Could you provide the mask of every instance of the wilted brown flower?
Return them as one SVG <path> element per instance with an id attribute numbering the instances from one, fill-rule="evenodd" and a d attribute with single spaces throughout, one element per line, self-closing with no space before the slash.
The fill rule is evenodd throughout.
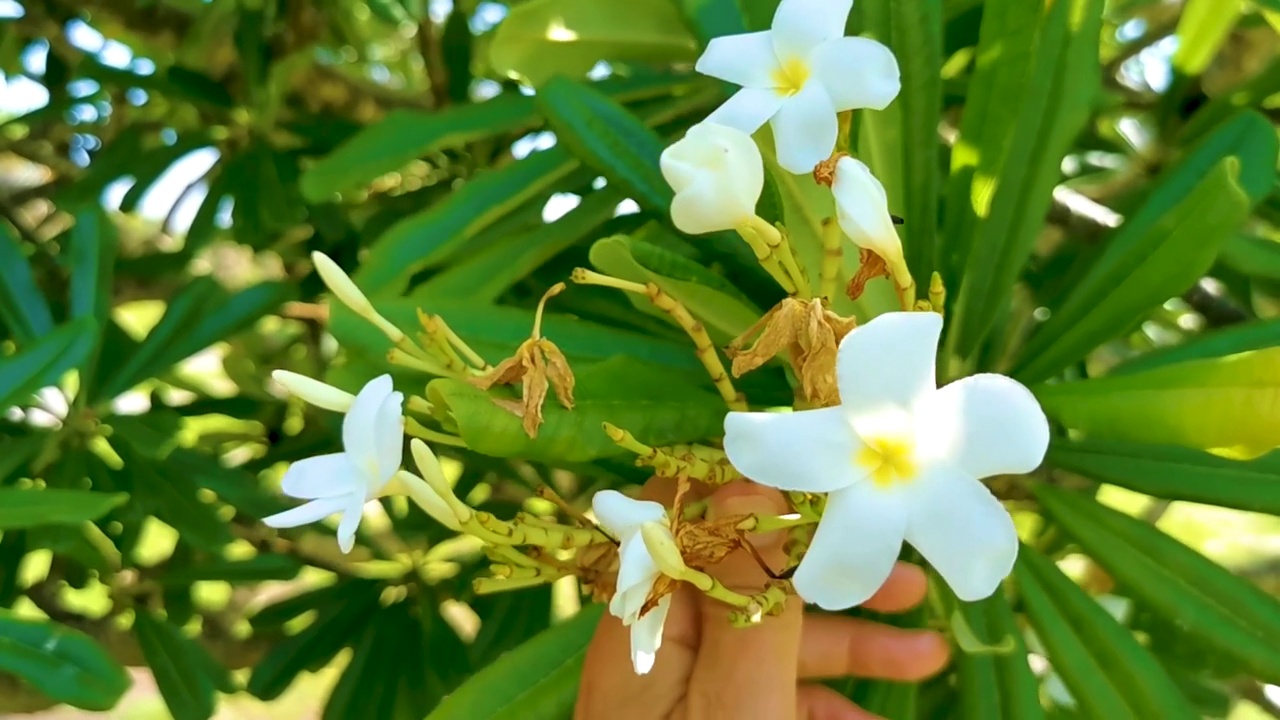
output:
<path id="1" fill-rule="evenodd" d="M 800 382 L 802 394 L 807 401 L 818 406 L 835 405 L 839 399 L 835 379 L 836 352 L 841 339 L 856 326 L 856 319 L 842 317 L 829 310 L 824 299 L 803 300 L 786 298 L 728 346 L 727 353 L 732 359 L 732 373 L 737 377 L 759 367 L 785 349 Z M 743 346 L 752 336 L 757 338 L 744 350 Z"/>
<path id="2" fill-rule="evenodd" d="M 845 292 L 849 298 L 856 301 L 864 292 L 866 284 L 871 280 L 878 277 L 891 277 L 886 261 L 879 255 L 866 248 L 859 248 L 860 265 L 857 272 L 850 281 Z"/>

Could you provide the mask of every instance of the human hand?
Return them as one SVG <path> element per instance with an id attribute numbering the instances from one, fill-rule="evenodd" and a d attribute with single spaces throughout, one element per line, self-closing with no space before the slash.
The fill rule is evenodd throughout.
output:
<path id="1" fill-rule="evenodd" d="M 835 691 L 811 681 L 848 676 L 903 681 L 919 681 L 940 671 L 949 662 L 949 644 L 935 631 L 896 628 L 861 619 L 818 613 L 804 614 L 801 599 L 791 596 L 783 612 L 749 628 L 733 628 L 727 618 L 731 609 L 683 583 L 674 595 L 665 626 L 663 644 L 648 675 L 635 675 L 630 658 L 630 632 L 614 615 L 604 615 L 588 648 L 575 713 L 575 720 L 700 720 L 718 718 L 774 720 L 871 720 L 878 717 L 859 708 Z M 780 515 L 789 511 L 779 492 L 744 481 L 724 486 L 710 497 L 709 518 L 752 513 Z M 882 612 L 902 612 L 919 604 L 926 595 L 926 576 L 918 566 L 899 563 L 883 587 L 863 607 Z M 737 551 L 708 571 L 731 589 L 746 593 L 757 592 L 769 578 L 747 551 Z M 782 568 L 784 533 L 776 532 L 750 537 L 753 544 L 770 567 Z M 643 493 L 645 499 L 670 500 L 671 487 L 649 483 Z"/>

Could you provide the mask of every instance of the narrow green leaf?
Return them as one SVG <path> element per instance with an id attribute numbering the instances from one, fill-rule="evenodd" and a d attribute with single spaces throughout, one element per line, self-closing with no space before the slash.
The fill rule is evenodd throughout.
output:
<path id="1" fill-rule="evenodd" d="M 884 720 L 916 720 L 919 688 L 917 684 L 879 680 L 860 680 L 855 688 L 852 699 L 861 708 Z"/>
<path id="2" fill-rule="evenodd" d="M 689 25 L 694 31 L 700 44 L 704 46 L 712 39 L 722 36 L 740 34 L 748 31 L 745 22 L 744 13 L 739 2 L 732 0 L 675 0 L 675 4 L 681 10 Z M 767 26 L 758 29 L 766 29 Z"/>
<path id="3" fill-rule="evenodd" d="M 1280 319 L 1275 319 L 1241 324 L 1198 335 L 1181 344 L 1144 353 L 1122 363 L 1109 371 L 1108 375 L 1113 376 L 1138 372 L 1181 362 L 1214 358 L 1280 345 Z"/>
<path id="4" fill-rule="evenodd" d="M 186 474 L 166 472 L 162 475 L 160 466 L 135 445 L 136 440 L 119 433 L 112 438 L 112 446 L 123 461 L 127 472 L 132 481 L 134 502 L 178 531 L 182 541 L 202 550 L 217 553 L 234 539 L 226 522 L 219 517 L 215 506 L 201 500 L 194 479 Z"/>
<path id="5" fill-rule="evenodd" d="M 1280 516 L 1280 451 L 1249 461 L 1233 460 L 1190 448 L 1119 441 L 1085 439 L 1072 442 L 1058 441 L 1050 446 L 1047 461 L 1052 466 L 1158 498 L 1202 503 Z"/>
<path id="6" fill-rule="evenodd" d="M 1046 413 L 1068 427 L 1093 438 L 1179 445 L 1203 449 L 1231 449 L 1238 455 L 1255 456 L 1280 445 L 1280 346 L 1223 357 L 1184 362 L 1130 374 L 1033 387 Z"/>
<path id="7" fill-rule="evenodd" d="M 1233 91 L 1218 93 L 1207 103 L 1199 108 L 1181 129 L 1179 139 L 1184 146 L 1189 146 L 1237 113 L 1241 109 L 1259 107 L 1266 98 L 1280 91 L 1280 60 L 1273 60 L 1265 69 L 1252 77 Z"/>
<path id="8" fill-rule="evenodd" d="M 1264 682 L 1280 680 L 1280 603 L 1247 581 L 1240 578 L 1147 523 L 1098 504 L 1090 498 L 1039 483 L 1033 488 L 1044 509 L 1104 568 L 1138 598 L 1194 636 L 1218 650 L 1236 658 Z"/>
<path id="9" fill-rule="evenodd" d="M 164 585 L 187 585 L 201 581 L 223 581 L 233 583 L 261 582 L 271 580 L 290 580 L 297 576 L 303 566 L 298 560 L 290 556 L 274 554 L 264 554 L 243 560 L 207 559 L 194 566 L 176 568 L 158 579 Z"/>
<path id="10" fill-rule="evenodd" d="M 494 403 L 492 396 L 466 382 L 450 379 L 433 380 L 427 387 L 427 397 L 438 409 L 441 421 L 453 425 L 471 450 L 495 457 L 508 457 L 557 462 L 583 462 L 625 453 L 605 435 L 601 424 L 608 421 L 633 433 L 642 442 L 656 446 L 696 441 L 721 434 L 725 408 L 722 399 L 661 369 L 620 356 L 577 372 L 574 410 L 565 410 L 550 395 L 543 406 L 544 422 L 534 440 L 524 433 L 520 417 Z"/>
<path id="11" fill-rule="evenodd" d="M 982 604 L 988 628 L 995 637 L 1012 637 L 1016 646 L 1014 652 L 993 657 L 997 681 L 1001 691 L 1001 704 L 1004 716 L 1010 720 L 1037 720 L 1045 716 L 1039 694 L 1039 682 L 1028 663 L 1026 649 L 1019 620 L 1015 615 L 1009 601 L 1002 595 L 998 594 Z"/>
<path id="12" fill-rule="evenodd" d="M 1236 235 L 1228 240 L 1222 248 L 1219 261 L 1225 266 L 1247 276 L 1280 282 L 1280 242 L 1266 238 L 1243 235 Z"/>
<path id="13" fill-rule="evenodd" d="M 578 206 L 554 222 L 542 225 L 526 233 L 519 233 L 458 260 L 414 290 L 413 297 L 456 301 L 465 298 L 477 303 L 490 303 L 538 268 L 568 248 L 586 239 L 614 215 L 617 206 L 625 197 L 613 188 L 607 188 L 588 194 Z"/>
<path id="14" fill-rule="evenodd" d="M 125 669 L 88 636 L 59 624 L 20 619 L 8 611 L 0 609 L 0 671 L 14 674 L 54 701 L 65 703 L 84 710 L 105 711 L 112 709 L 132 683 Z"/>
<path id="15" fill-rule="evenodd" d="M 1066 0 L 1052 4 L 1040 29 L 1024 93 L 1019 96 L 996 96 L 999 102 L 1017 104 L 1016 111 L 1006 105 L 997 112 L 1015 112 L 1018 118 L 1008 138 L 1009 149 L 982 189 L 985 202 L 974 211 L 981 220 L 971 241 L 959 240 L 969 249 L 953 311 L 947 345 L 962 357 L 972 357 L 1000 311 L 1007 305 L 1017 278 L 1042 227 L 1054 186 L 1060 178 L 1060 161 L 1087 120 L 1099 85 L 1099 45 L 1103 0 Z"/>
<path id="16" fill-rule="evenodd" d="M 111 284 L 118 240 L 115 227 L 98 207 L 83 209 L 75 215 L 75 224 L 68 232 L 67 236 L 70 277 L 69 302 L 70 318 L 93 317 L 100 326 L 104 326 L 111 307 Z"/>
<path id="17" fill-rule="evenodd" d="M 1024 608 L 1039 638 L 1047 648 L 1050 662 L 1088 717 L 1105 718 L 1152 718 L 1192 720 L 1199 717 L 1157 661 L 1134 638 L 1130 632 L 1115 621 L 1104 608 L 1087 595 L 1049 560 L 1034 549 L 1023 546 L 1013 572 Z"/>
<path id="18" fill-rule="evenodd" d="M 403 662 L 398 656 L 404 652 L 405 637 L 388 637 L 389 627 L 376 616 L 374 621 L 366 626 L 354 646 L 351 658 L 331 692 L 324 706 L 322 720 L 361 720 L 365 718 L 394 718 L 399 680 L 396 672 Z"/>
<path id="19" fill-rule="evenodd" d="M 516 94 L 508 94 L 480 103 L 459 105 L 441 111 L 393 110 L 379 120 L 367 126 L 332 152 L 308 168 L 301 176 L 300 187 L 304 197 L 311 202 L 322 202 L 332 195 L 361 187 L 382 175 L 400 169 L 414 159 L 436 150 L 464 145 L 494 135 L 516 131 L 537 125 L 533 99 Z"/>
<path id="20" fill-rule="evenodd" d="M 585 608 L 573 618 L 548 630 L 502 657 L 472 677 L 442 702 L 427 720 L 560 720 L 572 714 L 587 645 L 603 612 L 603 606 L 594 604 Z"/>
<path id="21" fill-rule="evenodd" d="M 1246 8 L 1243 0 L 1187 0 L 1180 14 L 1175 36 L 1179 42 L 1172 58 L 1172 66 L 1181 75 L 1192 76 L 1201 74 L 1215 57 L 1233 27 Z"/>
<path id="22" fill-rule="evenodd" d="M 30 265 L 17 235 L 6 222 L 0 222 L 0 318 L 19 342 L 25 344 L 49 333 L 53 328 L 53 319 L 48 305 L 36 281 Z"/>
<path id="23" fill-rule="evenodd" d="M 697 57 L 697 44 L 685 28 L 675 8 L 665 0 L 630 0 L 624 3 L 603 4 L 595 0 L 529 0 L 514 7 L 496 30 L 490 44 L 489 61 L 497 73 L 517 78 L 537 87 L 556 74 L 576 77 L 584 75 L 599 61 L 625 61 L 651 63 L 690 62 Z"/>
<path id="24" fill-rule="evenodd" d="M 73 525 L 97 519 L 128 501 L 129 495 L 122 493 L 107 493 L 65 489 L 0 487 L 0 530 L 10 530 L 36 527 L 44 525 Z"/>
<path id="25" fill-rule="evenodd" d="M 215 712 L 215 692 L 214 681 L 207 673 L 207 666 L 199 661 L 198 656 L 207 652 L 167 621 L 153 616 L 149 611 L 140 610 L 136 613 L 133 629 L 144 658 L 150 668 L 167 707 L 175 720 L 207 720 Z"/>
<path id="26" fill-rule="evenodd" d="M 0 359 L 0 407 L 7 407 L 25 402 L 29 394 L 43 387 L 56 383 L 64 373 L 83 364 L 90 353 L 96 338 L 96 327 L 92 319 L 86 317 L 65 324 L 28 345 L 24 350 L 12 356 Z"/>
<path id="27" fill-rule="evenodd" d="M 699 320 L 705 324 L 717 342 L 723 344 L 741 334 L 762 315 L 731 283 L 696 263 L 657 246 L 623 236 L 614 236 L 595 242 L 590 252 L 591 263 L 604 273 L 634 282 L 645 283 L 652 282 L 681 303 Z M 648 298 L 631 298 L 636 303 L 651 307 Z"/>

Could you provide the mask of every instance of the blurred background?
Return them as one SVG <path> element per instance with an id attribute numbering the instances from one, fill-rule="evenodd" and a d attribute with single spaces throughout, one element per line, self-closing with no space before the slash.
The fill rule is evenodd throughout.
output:
<path id="1" fill-rule="evenodd" d="M 629 148 L 649 158 L 718 103 L 726 89 L 690 70 L 706 39 L 768 26 L 776 3 L 769 0 L 94 0 L 0 0 L 0 609 L 0 716 L 155 718 L 423 718 L 457 684 L 581 607 L 575 583 L 477 598 L 468 583 L 483 567 L 478 549 L 395 498 L 369 511 L 356 552 L 340 555 L 331 531 L 319 526 L 275 533 L 257 520 L 287 506 L 276 491 L 286 463 L 338 447 L 340 417 L 290 400 L 268 375 L 282 367 L 353 389 L 386 369 L 385 344 L 351 318 L 331 317 L 308 254 L 325 251 L 407 324 L 416 305 L 441 314 L 492 363 L 526 338 L 537 298 L 575 266 L 605 265 L 592 242 L 625 232 L 731 281 L 763 308 L 778 299 L 732 238 L 691 243 L 661 225 L 666 187 L 599 160 Z M 1098 44 L 1085 43 L 1090 94 L 1067 151 L 1049 159 L 1053 191 L 1007 327 L 1043 320 L 1043 297 L 1060 290 L 1190 145 L 1227 127 L 1235 153 L 1272 169 L 1280 98 L 1280 4 L 1272 0 L 1110 0 L 1076 5 L 1100 8 Z M 1136 328 L 1093 350 L 1072 373 L 1091 376 L 1139 353 L 1249 322 L 1258 347 L 1280 344 L 1280 196 L 1270 179 L 1258 193 L 1246 228 L 1220 240 L 1208 274 L 1145 314 Z M 1280 594 L 1279 458 L 1267 456 L 1253 470 L 1271 500 L 1215 503 L 1104 484 L 1098 501 L 1152 524 L 1268 594 Z M 1280 716 L 1280 686 L 1177 633 L 1178 618 L 1151 612 L 1084 555 L 1067 551 L 1059 565 L 1150 647 L 1203 716 L 1244 720 Z M 623 354 L 705 387 L 684 336 L 613 291 L 577 288 L 556 299 L 548 333 L 583 367 Z M 500 514 L 533 504 L 532 487 L 548 482 L 571 498 L 646 476 L 622 457 L 580 463 L 543 456 L 497 458 L 441 447 L 447 472 L 470 501 Z M 937 149 L 924 171 L 944 179 L 980 53 L 984 0 L 901 0 L 929 24 L 937 93 L 916 138 Z M 1043 704 L 1054 716 L 1087 718 L 1027 633 Z M 561 75 L 593 89 L 579 107 L 550 106 L 534 91 Z M 785 377 L 777 367 L 745 381 L 754 398 L 787 398 Z M 951 677 L 942 679 L 911 717 L 950 717 Z M 849 31 L 881 31 L 882 0 L 858 0 Z M 993 343 L 982 352 L 994 368 L 1009 346 Z M 564 718 L 563 688 L 544 716 Z"/>

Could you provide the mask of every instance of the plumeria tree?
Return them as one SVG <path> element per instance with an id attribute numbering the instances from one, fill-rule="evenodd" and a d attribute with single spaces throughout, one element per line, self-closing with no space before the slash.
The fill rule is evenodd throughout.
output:
<path id="1" fill-rule="evenodd" d="M 1183 718 L 1280 711 L 1267 695 L 1280 681 L 1280 607 L 1273 589 L 1166 521 L 1184 508 L 1274 532 L 1280 496 L 1280 330 L 1277 325 L 1276 132 L 1268 113 L 1278 78 L 1270 3 L 977 0 L 529 0 L 519 3 L 88 3 L 17 3 L 0 46 L 5 77 L 29 76 L 48 90 L 47 104 L 0 127 L 4 149 L 46 178 L 0 194 L 0 393 L 6 413 L 0 480 L 0 710 L 113 707 L 131 685 L 125 666 L 147 667 L 174 718 L 209 718 L 221 702 L 276 701 L 326 666 L 342 673 L 325 695 L 325 718 L 569 718 L 589 637 L 607 613 L 629 628 L 631 670 L 644 676 L 664 662 L 663 629 L 676 592 L 703 594 L 728 629 L 747 629 L 790 607 L 885 620 L 864 606 L 903 559 L 927 569 L 928 601 L 890 622 L 942 631 L 953 663 L 926 683 L 831 679 L 829 686 L 882 718 Z M 133 238 L 127 221 L 100 208 L 104 187 L 132 177 L 118 208 L 128 214 L 194 149 L 214 150 L 213 165 L 174 202 L 204 192 L 184 232 L 171 209 L 155 237 Z M 712 514 L 707 497 L 732 482 L 781 490 L 787 512 Z M 752 588 L 725 586 L 715 569 L 731 552 L 753 557 L 766 580 Z M 785 564 L 769 563 L 754 546 L 762 532 L 785 535 Z"/>

